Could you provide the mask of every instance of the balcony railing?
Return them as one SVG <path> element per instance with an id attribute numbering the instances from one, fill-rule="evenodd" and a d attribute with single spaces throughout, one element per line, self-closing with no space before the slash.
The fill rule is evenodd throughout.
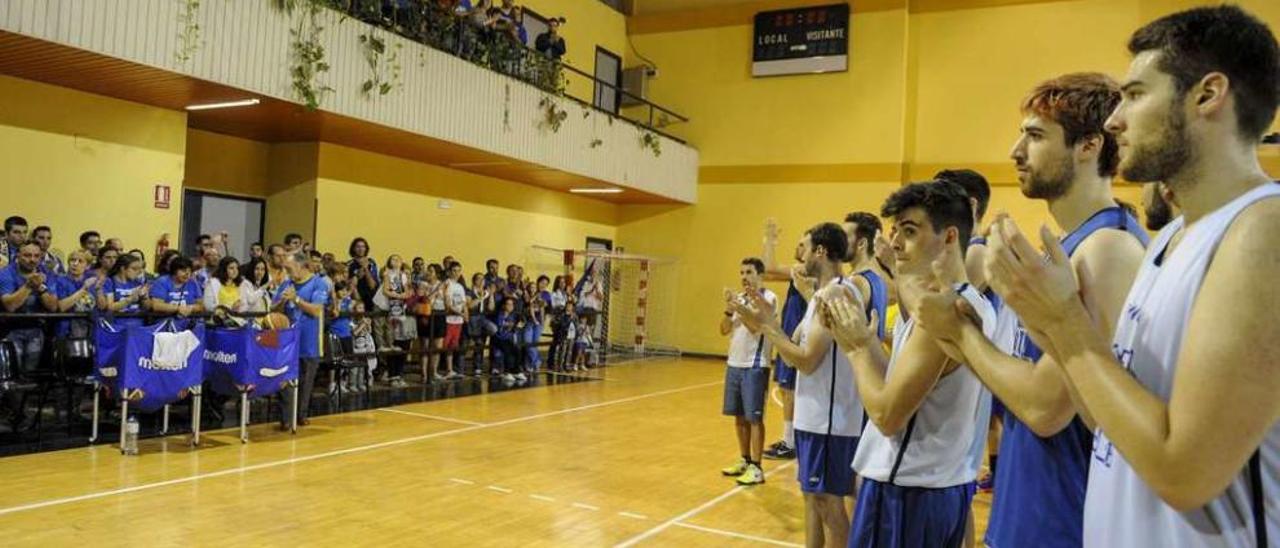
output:
<path id="1" fill-rule="evenodd" d="M 681 143 L 686 142 L 662 130 L 669 125 L 689 122 L 689 118 L 633 94 L 620 87 L 562 61 L 557 61 L 530 48 L 505 29 L 485 28 L 475 25 L 467 18 L 442 7 L 434 0 L 276 0 L 288 6 L 303 2 L 318 4 L 410 40 L 467 60 L 475 64 L 523 81 L 550 93 L 555 93 L 601 112 L 617 117 Z M 600 86 L 616 95 L 618 106 L 624 96 L 645 108 L 614 112 L 597 106 L 591 98 L 575 96 L 570 90 L 578 87 L 569 85 L 572 79 L 584 79 L 590 89 Z"/>

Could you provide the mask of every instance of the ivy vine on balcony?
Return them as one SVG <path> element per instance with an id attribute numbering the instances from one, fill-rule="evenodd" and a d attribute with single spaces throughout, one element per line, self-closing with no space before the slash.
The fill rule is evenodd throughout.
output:
<path id="1" fill-rule="evenodd" d="M 195 52 L 199 49 L 201 28 L 198 19 L 200 0 L 183 0 L 182 8 L 178 15 L 178 20 L 181 26 L 178 36 L 178 48 L 174 55 L 178 63 L 185 63 L 191 60 Z"/>

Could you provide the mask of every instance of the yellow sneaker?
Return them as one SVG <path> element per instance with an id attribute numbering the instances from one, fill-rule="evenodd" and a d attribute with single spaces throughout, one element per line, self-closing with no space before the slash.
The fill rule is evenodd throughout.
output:
<path id="1" fill-rule="evenodd" d="M 743 473 L 736 478 L 737 483 L 744 486 L 761 484 L 765 482 L 764 474 L 761 468 L 755 464 L 751 464 L 746 467 Z"/>
<path id="2" fill-rule="evenodd" d="M 721 470 L 723 476 L 740 476 L 747 470 L 748 464 L 746 460 L 740 457 L 734 465 Z"/>

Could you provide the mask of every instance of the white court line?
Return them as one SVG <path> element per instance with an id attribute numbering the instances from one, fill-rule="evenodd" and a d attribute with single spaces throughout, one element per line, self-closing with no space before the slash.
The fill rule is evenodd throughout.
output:
<path id="1" fill-rule="evenodd" d="M 720 384 L 724 381 L 715 381 L 598 403 L 491 423 L 426 434 L 311 455 L 245 466 L 151 483 L 26 504 L 0 509 L 0 516 L 8 514 L 148 490 L 168 486 L 298 463 L 397 446 L 430 439 L 577 412 L 596 408 L 698 389 Z"/>
<path id="2" fill-rule="evenodd" d="M 667 528 L 706 510 L 727 499 L 749 488 L 748 486 L 737 486 L 728 491 L 706 502 L 701 505 L 662 523 L 625 541 L 615 545 L 615 548 L 626 548 L 634 545 L 659 533 Z M 796 460 L 792 460 L 765 473 L 769 475 L 795 464 Z"/>
<path id="3" fill-rule="evenodd" d="M 543 495 L 535 494 L 530 494 L 529 497 L 534 499 L 543 501 L 548 502 L 555 502 L 554 498 Z"/>
<path id="4" fill-rule="evenodd" d="M 776 545 L 783 546 L 802 548 L 801 544 L 787 542 L 724 530 L 699 526 L 681 522 L 677 522 L 672 525 L 680 527 L 716 534 Z"/>
<path id="5" fill-rule="evenodd" d="M 392 413 L 413 416 L 435 420 L 460 424 L 471 426 L 479 426 L 484 425 L 484 423 L 451 418 L 421 413 L 388 408 L 378 408 L 376 411 Z"/>
<path id="6" fill-rule="evenodd" d="M 594 511 L 598 511 L 599 507 L 591 505 L 580 503 L 575 502 L 571 504 L 574 507 Z"/>
<path id="7" fill-rule="evenodd" d="M 489 485 L 487 489 L 505 494 L 509 494 L 513 492 L 513 489 L 504 488 L 499 486 Z"/>
<path id="8" fill-rule="evenodd" d="M 643 520 L 647 520 L 648 518 L 647 516 L 639 514 L 623 511 L 625 512 L 618 512 L 618 515 L 634 519 Z"/>
<path id="9" fill-rule="evenodd" d="M 473 485 L 476 483 L 473 481 L 456 478 L 450 478 L 449 481 L 460 484 L 467 485 Z"/>

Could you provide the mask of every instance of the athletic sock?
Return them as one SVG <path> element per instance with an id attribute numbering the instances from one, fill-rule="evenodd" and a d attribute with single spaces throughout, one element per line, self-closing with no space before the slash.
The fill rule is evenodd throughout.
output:
<path id="1" fill-rule="evenodd" d="M 784 421 L 784 429 L 783 440 L 789 448 L 795 448 L 794 434 L 793 421 Z"/>

